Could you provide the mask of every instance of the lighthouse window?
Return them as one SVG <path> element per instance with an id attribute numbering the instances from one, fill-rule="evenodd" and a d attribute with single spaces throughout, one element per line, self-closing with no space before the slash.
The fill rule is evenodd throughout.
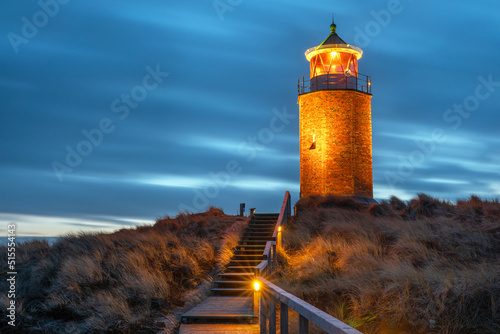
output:
<path id="1" fill-rule="evenodd" d="M 311 76 L 313 77 L 326 74 L 344 74 L 346 70 L 349 70 L 351 75 L 357 76 L 357 59 L 355 55 L 350 53 L 338 52 L 325 52 L 317 55 L 311 58 Z"/>

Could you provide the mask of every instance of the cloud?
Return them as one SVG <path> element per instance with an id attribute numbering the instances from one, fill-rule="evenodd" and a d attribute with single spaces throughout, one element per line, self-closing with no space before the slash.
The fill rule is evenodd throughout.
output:
<path id="1" fill-rule="evenodd" d="M 212 183 L 209 173 L 223 171 L 229 161 L 236 160 L 243 170 L 207 204 L 219 206 L 232 213 L 240 202 L 270 212 L 278 210 L 285 190 L 291 190 L 294 200 L 298 199 L 299 167 L 297 78 L 309 73 L 309 65 L 304 56 L 304 50 L 319 44 L 329 34 L 330 12 L 335 11 L 339 35 L 353 45 L 357 28 L 363 29 L 373 18 L 371 11 L 383 10 L 387 3 L 361 5 L 353 3 L 336 4 L 334 9 L 329 1 L 306 2 L 243 2 L 220 19 L 210 2 L 113 1 L 70 2 L 16 54 L 6 37 L 0 41 L 3 68 L 0 80 L 0 209 L 35 231 L 43 231 L 37 226 L 55 226 L 52 233 L 88 226 L 111 229 L 178 213 L 180 204 L 193 205 L 194 194 Z M 420 191 L 448 198 L 466 197 L 471 192 L 498 196 L 498 166 L 500 162 L 498 133 L 500 94 L 496 89 L 456 130 L 442 118 L 445 112 L 475 92 L 480 76 L 500 81 L 496 46 L 500 41 L 495 14 L 499 11 L 497 2 L 487 1 L 481 6 L 467 0 L 457 7 L 449 0 L 431 4 L 403 1 L 404 8 L 364 49 L 359 72 L 372 76 L 373 87 L 372 112 L 375 198 L 386 198 L 393 194 L 407 199 Z M 111 119 L 115 127 L 60 184 L 51 167 L 54 161 L 65 163 L 68 146 L 73 149 L 86 138 L 82 131 L 95 129 L 103 118 Z M 157 66 L 171 74 L 122 120 L 111 109 L 112 102 L 142 83 L 147 66 Z M 415 142 L 428 140 L 436 128 L 443 129 L 447 137 L 404 181 L 392 188 L 387 184 L 386 172 L 398 173 L 400 157 L 406 158 L 419 147 Z M 253 159 L 239 147 L 268 126 L 275 108 L 282 110 L 283 106 L 296 117 L 268 143 L 256 151 Z M 4 1 L 0 3 L 0 35 L 22 31 L 22 16 L 31 17 L 40 7 L 35 3 Z"/>

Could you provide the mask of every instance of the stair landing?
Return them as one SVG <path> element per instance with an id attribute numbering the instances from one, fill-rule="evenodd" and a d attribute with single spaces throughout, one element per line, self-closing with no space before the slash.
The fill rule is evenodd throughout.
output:
<path id="1" fill-rule="evenodd" d="M 233 297 L 225 296 L 213 296 L 206 299 L 183 315 L 183 318 L 195 318 L 199 319 L 220 318 L 228 319 L 229 318 L 236 319 L 255 318 L 254 313 L 252 297 L 243 297 L 237 296 Z"/>
<path id="2" fill-rule="evenodd" d="M 235 333 L 246 334 L 259 334 L 260 330 L 259 325 L 237 324 L 183 324 L 180 329 L 180 334 L 197 334 L 201 333 L 210 334 L 231 334 Z"/>

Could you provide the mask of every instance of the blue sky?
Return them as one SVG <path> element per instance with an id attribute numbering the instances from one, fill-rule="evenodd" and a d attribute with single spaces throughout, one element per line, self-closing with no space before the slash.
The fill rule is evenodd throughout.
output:
<path id="1" fill-rule="evenodd" d="M 0 80 L 0 212 L 1 232 L 9 222 L 17 222 L 19 235 L 55 235 L 82 230 L 110 230 L 150 222 L 163 215 L 176 215 L 180 209 L 199 211 L 212 204 L 234 215 L 242 201 L 260 211 L 278 211 L 285 191 L 289 189 L 295 202 L 299 193 L 299 167 L 297 79 L 310 71 L 303 52 L 323 41 L 328 35 L 333 11 L 340 37 L 364 50 L 358 71 L 372 77 L 372 106 L 374 197 L 381 199 L 396 195 L 406 200 L 421 192 L 451 200 L 475 194 L 485 197 L 500 196 L 500 114 L 500 31 L 498 22 L 499 4 L 494 1 L 390 1 L 269 1 L 251 0 L 181 1 L 49 0 L 25 2 L 6 0 L 0 3 L 0 56 L 2 62 Z"/>

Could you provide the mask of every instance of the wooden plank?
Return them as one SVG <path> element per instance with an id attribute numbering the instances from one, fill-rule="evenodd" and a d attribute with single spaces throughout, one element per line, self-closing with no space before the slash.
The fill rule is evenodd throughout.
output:
<path id="1" fill-rule="evenodd" d="M 270 260 L 268 259 L 270 259 L 269 255 L 271 251 L 272 242 L 271 241 L 267 241 L 265 247 L 264 251 L 263 252 L 264 259 Z"/>
<path id="2" fill-rule="evenodd" d="M 308 334 L 309 332 L 309 320 L 303 316 L 301 315 L 299 315 L 299 334 Z"/>
<path id="3" fill-rule="evenodd" d="M 272 246 L 272 256 L 273 258 L 272 262 L 272 266 L 273 268 L 277 268 L 277 249 L 276 244 L 275 242 Z"/>
<path id="4" fill-rule="evenodd" d="M 288 307 L 285 303 L 281 302 L 280 303 L 280 333 L 283 334 L 288 334 Z"/>
<path id="5" fill-rule="evenodd" d="M 267 334 L 267 299 L 262 291 L 258 294 L 260 295 L 259 302 L 259 318 L 260 334 Z"/>
<path id="6" fill-rule="evenodd" d="M 266 292 L 278 299 L 280 302 L 284 303 L 301 315 L 325 331 L 332 334 L 362 334 L 362 333 L 337 319 L 306 302 L 271 283 L 262 277 L 258 277 L 258 279 L 261 283 L 263 291 L 260 293 Z"/>
<path id="7" fill-rule="evenodd" d="M 253 316 L 253 310 L 252 297 L 220 297 L 214 296 L 206 299 L 185 313 L 182 317 L 188 318 L 197 317 L 228 317 L 249 316 Z"/>
<path id="8" fill-rule="evenodd" d="M 269 334 L 276 334 L 276 300 L 273 299 L 275 298 L 270 297 L 269 300 L 270 304 L 269 305 Z"/>
<path id="9" fill-rule="evenodd" d="M 268 260 L 263 260 L 261 263 L 254 268 L 256 272 L 256 274 L 258 274 L 264 271 L 268 264 Z"/>
<path id="10" fill-rule="evenodd" d="M 259 325 L 245 324 L 182 324 L 180 328 L 180 334 L 197 334 L 201 333 L 210 334 L 234 334 L 238 333 L 245 334 L 259 334 Z"/>

